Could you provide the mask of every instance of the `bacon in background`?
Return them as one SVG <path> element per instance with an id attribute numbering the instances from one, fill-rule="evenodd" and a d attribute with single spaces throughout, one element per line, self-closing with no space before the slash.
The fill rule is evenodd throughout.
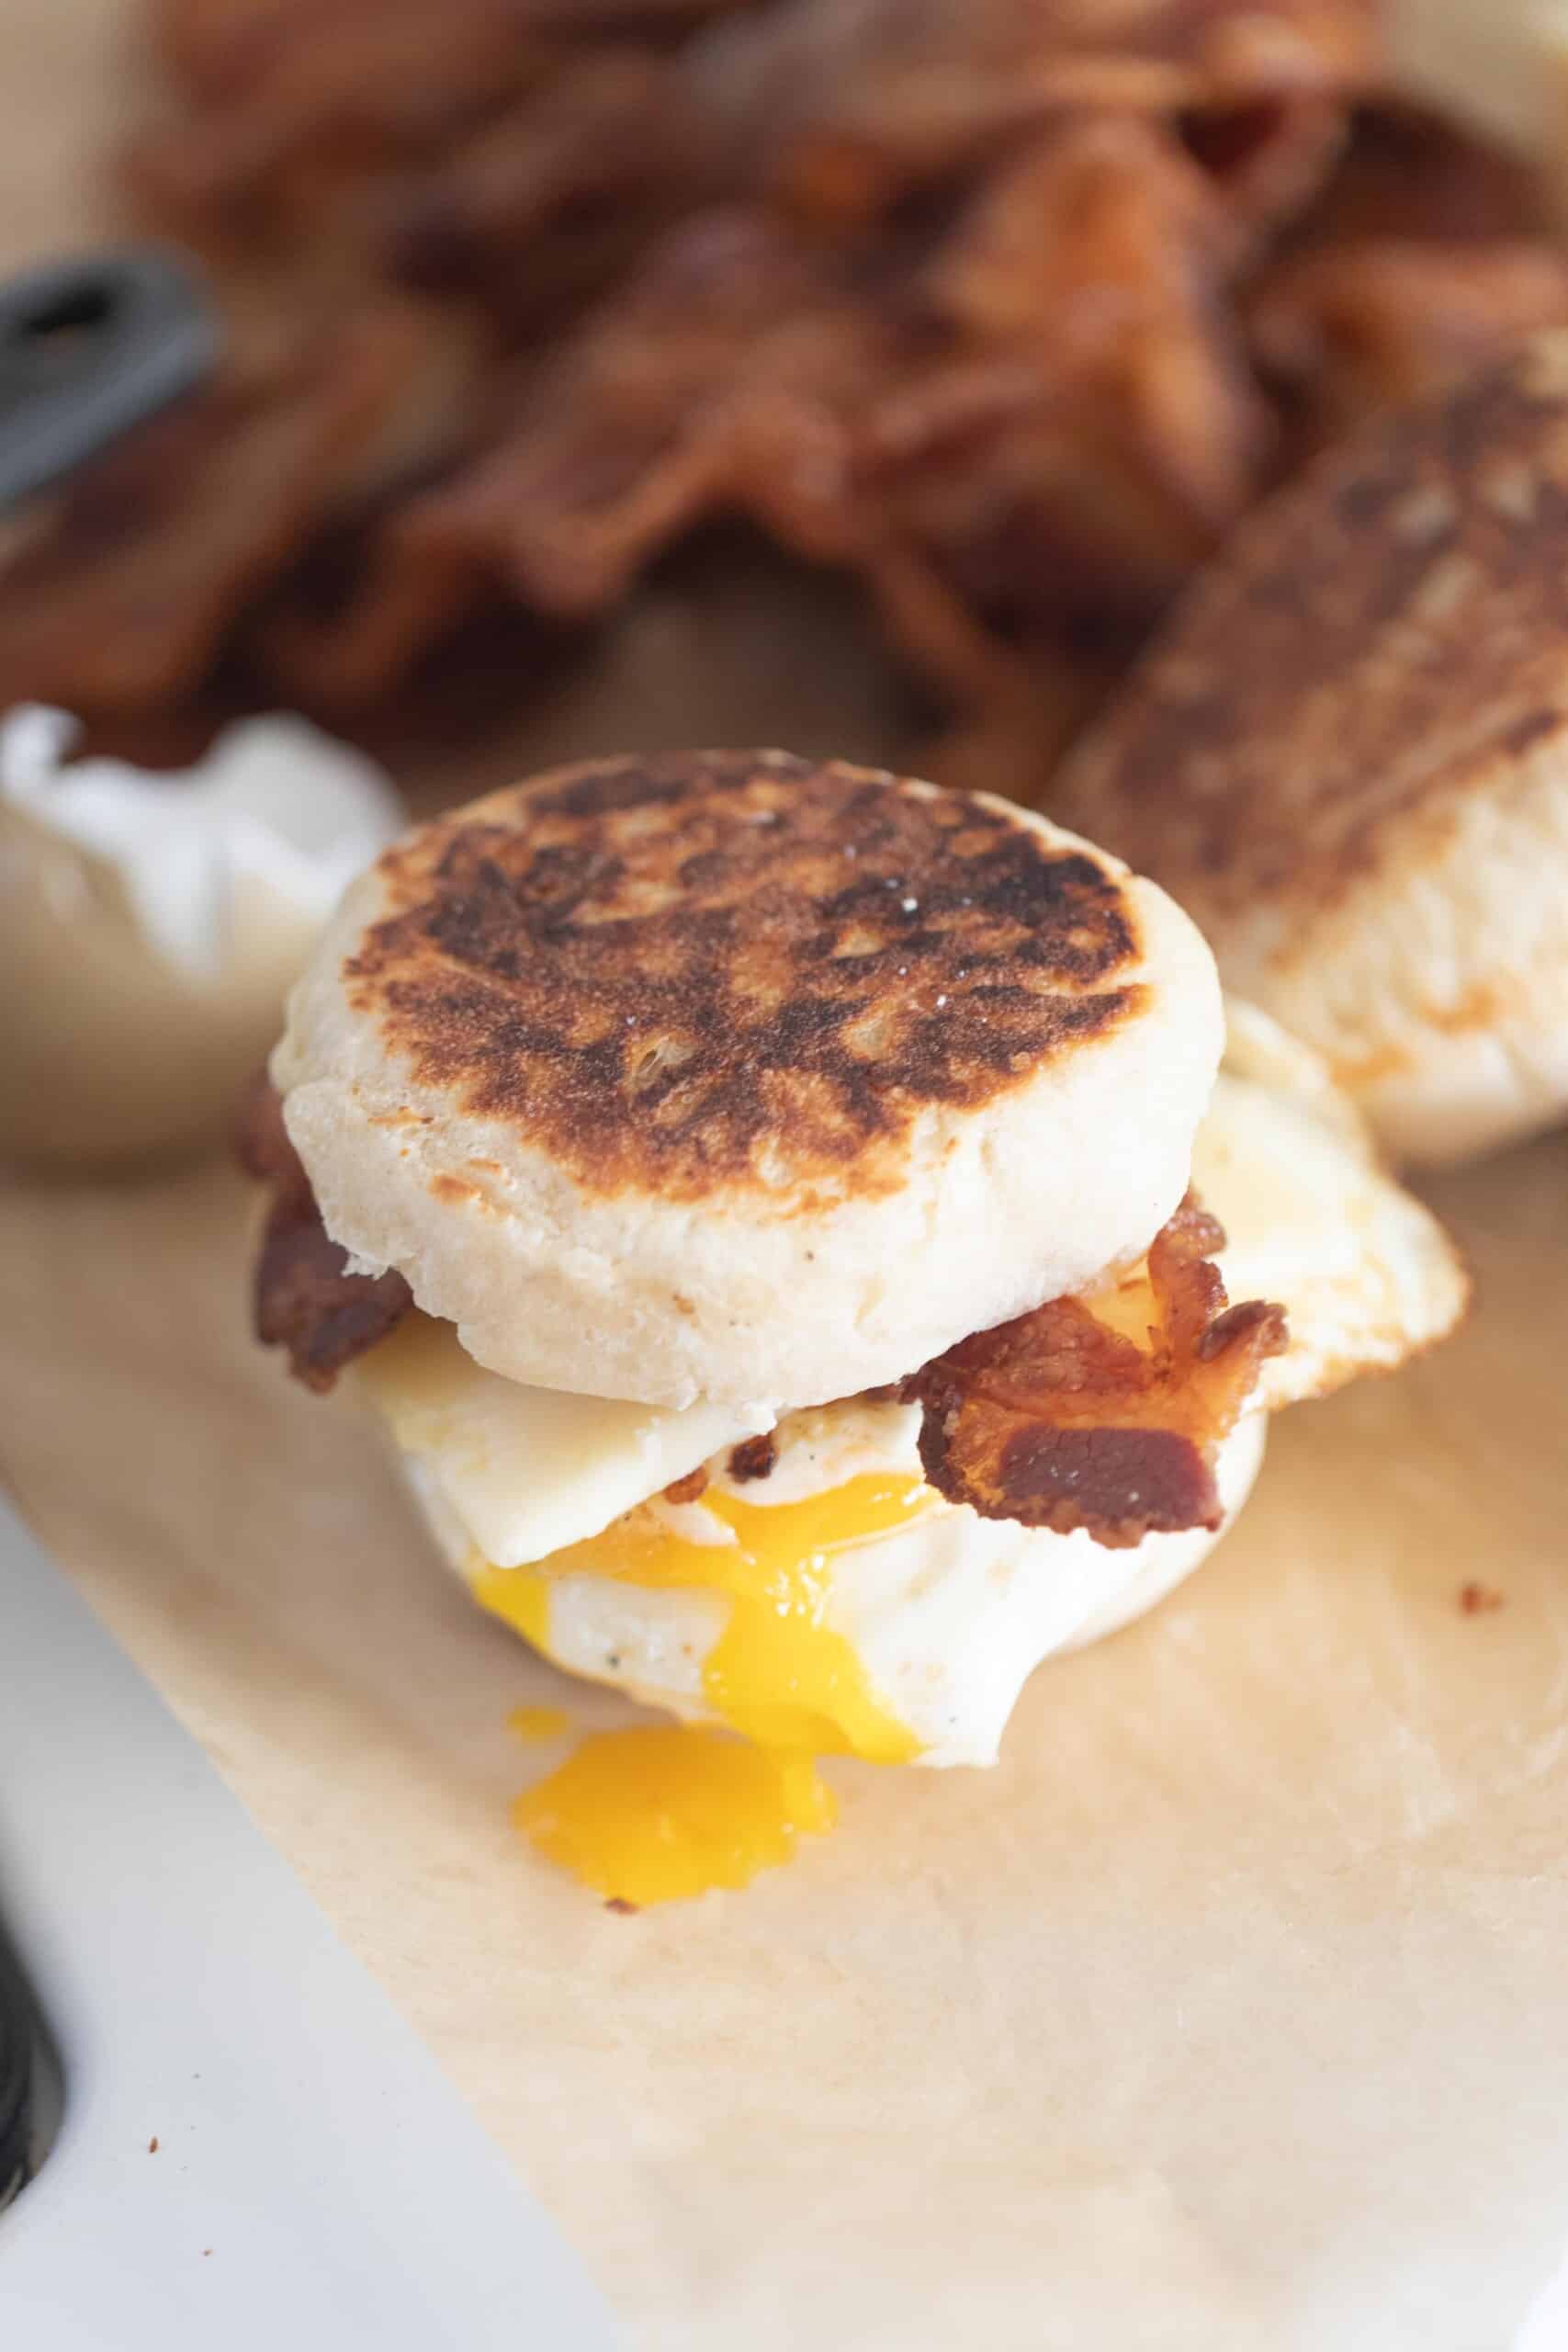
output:
<path id="1" fill-rule="evenodd" d="M 103 719 L 161 709 L 227 670 L 253 700 L 282 695 L 340 724 L 381 707 L 458 629 L 513 615 L 515 694 L 528 693 L 540 633 L 604 620 L 664 554 L 712 522 L 741 522 L 800 560 L 855 579 L 908 674 L 952 719 L 942 772 L 1036 796 L 1055 753 L 1194 567 L 1273 479 L 1367 410 L 1447 380 L 1517 330 L 1568 314 L 1568 266 L 1534 187 L 1468 142 L 1382 105 L 1370 0 L 149 0 L 147 31 L 164 74 L 164 103 L 123 165 L 143 223 L 204 252 L 235 325 L 226 375 L 97 463 L 0 543 L 0 695 L 46 695 Z"/>

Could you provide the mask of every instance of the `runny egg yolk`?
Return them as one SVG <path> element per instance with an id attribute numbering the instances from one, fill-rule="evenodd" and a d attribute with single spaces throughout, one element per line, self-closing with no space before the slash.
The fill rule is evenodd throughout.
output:
<path id="1" fill-rule="evenodd" d="M 507 1719 L 507 1728 L 518 1738 L 526 1743 L 545 1743 L 564 1736 L 570 1729 L 570 1718 L 563 1708 L 543 1705 L 521 1705 L 512 1711 Z"/>
<path id="2" fill-rule="evenodd" d="M 909 1761 L 919 1743 L 879 1699 L 851 1641 L 826 1622 L 832 1562 L 841 1552 L 920 1518 L 938 1499 L 918 1475 L 865 1475 L 795 1502 L 767 1506 L 711 1487 L 699 1502 L 733 1540 L 690 1542 L 646 1513 L 631 1513 L 599 1535 L 517 1570 L 480 1566 L 471 1577 L 476 1598 L 547 1653 L 552 1583 L 580 1574 L 653 1588 L 719 1592 L 729 1600 L 728 1619 L 703 1665 L 703 1692 L 712 1715 L 752 1744 L 751 1749 L 693 1728 L 598 1736 L 518 1804 L 518 1822 L 537 1845 L 592 1885 L 640 1904 L 744 1883 L 755 1871 L 789 1858 L 799 1829 L 829 1826 L 831 1800 L 810 1766 L 812 1756 L 844 1752 L 886 1764 Z M 636 1876 L 640 1892 L 606 1882 Z"/>
<path id="3" fill-rule="evenodd" d="M 807 1755 L 763 1749 L 719 1732 L 673 1725 L 652 1725 L 597 1735 L 586 1740 L 568 1761 L 516 1800 L 513 1818 L 538 1850 L 607 1898 L 637 1907 L 746 1885 L 759 1871 L 790 1860 L 800 1837 L 831 1828 L 837 1803 Z"/>
<path id="4" fill-rule="evenodd" d="M 583 1575 L 652 1588 L 716 1591 L 729 1600 L 729 1618 L 703 1667 L 704 1692 L 712 1715 L 761 1746 L 815 1753 L 852 1753 L 878 1762 L 907 1762 L 919 1745 L 875 1694 L 852 1644 L 825 1622 L 832 1563 L 840 1553 L 920 1517 L 937 1499 L 918 1476 L 863 1476 L 801 1501 L 776 1506 L 755 1505 L 722 1489 L 710 1489 L 698 1504 L 729 1531 L 735 1541 L 691 1542 L 639 1514 L 630 1514 L 602 1533 L 519 1569 L 480 1568 L 472 1580 L 477 1599 L 548 1652 L 550 1587 L 564 1577 Z"/>

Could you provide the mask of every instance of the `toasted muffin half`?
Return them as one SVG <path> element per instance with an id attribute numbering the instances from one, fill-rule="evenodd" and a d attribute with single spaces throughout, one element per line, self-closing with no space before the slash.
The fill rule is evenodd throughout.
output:
<path id="1" fill-rule="evenodd" d="M 1225 980 L 1319 1049 L 1397 1155 L 1418 1163 L 1461 1159 L 1558 1122 L 1568 1105 L 1568 333 L 1533 336 L 1509 358 L 1447 397 L 1382 419 L 1259 511 L 1189 594 L 1132 681 L 1052 786 L 1052 814 L 1086 826 L 1176 895 L 1206 932 Z"/>
<path id="2" fill-rule="evenodd" d="M 1010 804 L 851 766 L 768 752 L 707 752 L 589 763 L 497 794 L 403 837 L 349 892 L 295 993 L 272 1070 L 331 1235 L 367 1268 L 394 1268 L 479 1363 L 524 1383 L 665 1405 L 754 1399 L 808 1406 L 898 1378 L 963 1337 L 1084 1285 L 1144 1249 L 1179 1200 L 1222 1047 L 1222 1008 L 1212 958 L 1191 923 L 1162 893 L 1087 842 Z"/>

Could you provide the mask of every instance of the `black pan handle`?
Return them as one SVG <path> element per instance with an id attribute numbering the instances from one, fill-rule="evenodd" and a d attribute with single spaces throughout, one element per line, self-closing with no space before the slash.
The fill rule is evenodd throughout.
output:
<path id="1" fill-rule="evenodd" d="M 21 2186 L 26 2177 L 29 2149 L 34 2030 L 32 2016 L 18 1971 L 4 1939 L 0 1935 L 0 2207 L 4 2206 Z"/>
<path id="2" fill-rule="evenodd" d="M 211 371 L 220 345 L 218 323 L 202 282 L 190 265 L 162 248 L 134 248 L 84 255 L 36 268 L 0 285 L 0 510 L 69 472 L 124 432 L 201 381 Z"/>

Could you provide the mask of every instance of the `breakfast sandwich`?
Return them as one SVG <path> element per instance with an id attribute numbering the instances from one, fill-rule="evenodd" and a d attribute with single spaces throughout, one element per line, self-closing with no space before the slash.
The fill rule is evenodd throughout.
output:
<path id="1" fill-rule="evenodd" d="M 1434 1164 L 1497 1147 L 1568 1117 L 1568 639 L 1563 546 L 1568 517 L 1568 333 L 1551 331 L 1445 397 L 1391 413 L 1353 437 L 1255 514 L 1193 587 L 1109 712 L 1052 783 L 1052 811 L 1102 838 L 1175 894 L 1205 931 L 1224 980 L 1319 1049 L 1397 1157 Z"/>
<path id="2" fill-rule="evenodd" d="M 592 1741 L 531 1804 L 530 1826 L 605 1892 L 636 1900 L 744 1878 L 774 1847 L 739 1838 L 716 1795 L 778 1762 L 769 1798 L 808 1827 L 823 1801 L 807 1762 L 824 1752 L 933 1765 L 987 1763 L 1032 1668 L 1146 1609 L 1202 1560 L 1242 1504 L 1260 1462 L 1268 1411 L 1438 1340 L 1463 1311 L 1465 1280 L 1439 1227 L 1388 1176 L 1318 1061 L 1245 1007 L 1227 1024 L 1212 956 L 1189 917 L 1117 860 L 1023 808 L 840 763 L 728 752 L 599 762 L 552 774 L 412 830 L 353 886 L 299 984 L 245 1148 L 271 1195 L 254 1276 L 257 1329 L 316 1390 L 346 1371 L 385 1426 L 439 1546 L 479 1600 L 563 1667 L 669 1710 L 688 1728 Z M 603 1845 L 639 1791 L 661 1819 L 658 1868 Z M 671 1860 L 680 1804 L 706 1824 L 702 1871 Z"/>

